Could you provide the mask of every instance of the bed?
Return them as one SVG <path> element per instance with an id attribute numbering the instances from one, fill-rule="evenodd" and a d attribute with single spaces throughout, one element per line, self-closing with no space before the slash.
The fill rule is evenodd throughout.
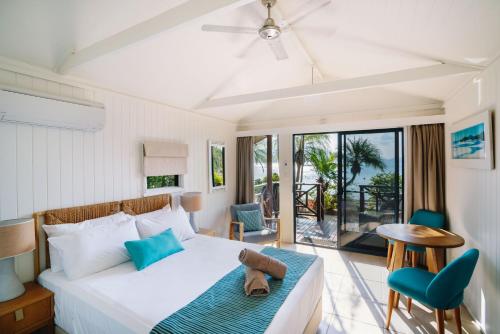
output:
<path id="1" fill-rule="evenodd" d="M 231 271 L 240 265 L 237 255 L 241 249 L 246 248 L 260 251 L 264 246 L 208 236 L 199 235 L 182 243 L 186 250 L 174 257 L 165 259 L 154 264 L 147 271 L 137 271 L 130 261 L 109 269 L 72 281 L 66 278 L 63 272 L 55 273 L 45 268 L 38 277 L 38 283 L 55 293 L 55 321 L 59 331 L 65 333 L 149 333 L 156 324 L 191 302 Z M 323 285 L 323 263 L 321 258 L 317 258 L 297 283 L 275 315 L 265 333 L 315 333 L 321 319 L 321 300 Z M 37 251 L 35 271 L 40 272 L 40 259 L 45 252 L 45 266 L 49 268 L 50 264 L 45 237 L 39 228 L 42 223 L 49 224 L 74 223 L 111 214 L 121 210 L 134 215 L 156 210 L 168 204 L 171 199 L 166 195 L 50 211 L 35 214 L 40 244 L 45 246 L 45 251 L 41 246 Z"/>

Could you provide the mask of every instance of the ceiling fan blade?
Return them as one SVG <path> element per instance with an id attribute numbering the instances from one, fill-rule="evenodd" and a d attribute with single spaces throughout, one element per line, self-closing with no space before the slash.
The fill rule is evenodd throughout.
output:
<path id="1" fill-rule="evenodd" d="M 257 34 L 258 30 L 254 28 L 245 27 L 229 26 L 213 25 L 205 24 L 207 25 L 202 25 L 201 29 L 202 31 L 211 32 L 235 33 L 246 34 Z"/>
<path id="2" fill-rule="evenodd" d="M 288 59 L 288 55 L 280 38 L 275 38 L 277 39 L 267 41 L 267 43 L 277 60 L 283 60 Z"/>
<path id="3" fill-rule="evenodd" d="M 326 0 L 321 1 L 318 1 L 318 3 L 303 10 L 301 10 L 295 15 L 293 15 L 289 18 L 285 20 L 287 26 L 288 25 L 292 25 L 297 23 L 305 18 L 314 12 L 327 6 L 331 4 L 331 0 Z"/>

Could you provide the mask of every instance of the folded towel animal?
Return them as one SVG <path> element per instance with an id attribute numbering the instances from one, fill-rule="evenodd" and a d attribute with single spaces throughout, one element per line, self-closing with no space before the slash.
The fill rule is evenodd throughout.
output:
<path id="1" fill-rule="evenodd" d="M 245 275 L 245 282 L 244 289 L 247 296 L 265 296 L 269 294 L 270 290 L 268 282 L 263 272 L 258 270 L 247 267 Z"/>
<path id="2" fill-rule="evenodd" d="M 271 257 L 254 251 L 249 249 L 243 249 L 239 255 L 239 259 L 241 263 L 249 267 L 263 272 L 268 274 L 274 278 L 278 279 L 282 279 L 285 277 L 287 269 L 287 265 L 284 263 L 276 259 Z"/>

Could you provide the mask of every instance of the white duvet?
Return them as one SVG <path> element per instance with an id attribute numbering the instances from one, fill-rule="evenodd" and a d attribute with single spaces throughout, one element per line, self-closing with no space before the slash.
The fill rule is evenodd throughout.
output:
<path id="1" fill-rule="evenodd" d="M 56 324 L 70 334 L 127 333 L 148 333 L 158 323 L 195 299 L 220 279 L 239 265 L 238 256 L 241 249 L 246 248 L 261 250 L 263 246 L 198 235 L 194 238 L 183 242 L 185 250 L 164 259 L 138 272 L 130 261 L 115 267 L 81 279 L 69 281 L 63 272 L 56 273 L 46 270 L 39 276 L 39 283 L 55 293 L 55 317 Z M 299 281 L 294 289 L 289 295 L 269 326 L 266 333 L 302 333 L 322 294 L 323 282 L 323 261 L 319 257 Z"/>

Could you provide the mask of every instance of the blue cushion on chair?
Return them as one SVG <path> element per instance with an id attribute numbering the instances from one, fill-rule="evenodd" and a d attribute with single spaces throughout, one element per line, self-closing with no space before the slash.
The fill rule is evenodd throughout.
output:
<path id="1" fill-rule="evenodd" d="M 427 299 L 431 306 L 442 309 L 449 309 L 454 308 L 461 304 L 463 297 L 463 292 L 469 283 L 476 265 L 479 255 L 479 251 L 476 249 L 470 249 L 461 256 L 451 262 L 439 272 L 429 285 L 426 293 Z"/>
<path id="2" fill-rule="evenodd" d="M 264 228 L 263 224 L 262 223 L 262 214 L 260 210 L 253 210 L 251 211 L 239 211 L 237 212 L 238 220 L 239 222 L 243 222 L 244 224 L 244 232 L 259 231 L 263 230 Z"/>
<path id="3" fill-rule="evenodd" d="M 268 228 L 264 228 L 262 231 L 245 232 L 243 236 L 243 241 L 246 242 L 253 243 L 272 242 L 277 240 L 277 231 Z M 239 232 L 235 232 L 235 237 L 238 241 L 240 236 Z"/>
<path id="4" fill-rule="evenodd" d="M 427 287 L 436 275 L 423 269 L 415 268 L 402 268 L 391 273 L 388 278 L 388 284 L 390 288 L 419 301 L 425 303 Z"/>
<path id="5" fill-rule="evenodd" d="M 409 224 L 421 225 L 433 228 L 443 228 L 445 222 L 444 215 L 440 213 L 427 210 L 420 209 L 415 212 L 410 219 Z"/>
<path id="6" fill-rule="evenodd" d="M 261 205 L 258 203 L 249 203 L 245 204 L 239 204 L 231 205 L 230 209 L 231 217 L 231 218 L 233 222 L 237 222 L 239 220 L 238 217 L 238 212 L 243 211 L 249 211 L 258 210 L 262 212 L 261 209 Z M 263 214 L 261 212 L 261 219 L 262 225 L 265 225 L 264 218 Z M 235 224 L 234 229 L 235 232 L 239 232 L 239 226 Z"/>
<path id="7" fill-rule="evenodd" d="M 408 250 L 406 251 L 412 251 L 420 253 L 425 253 L 426 249 L 425 247 L 411 245 L 407 245 L 406 249 Z"/>
<path id="8" fill-rule="evenodd" d="M 445 222 L 443 214 L 435 212 L 428 210 L 422 209 L 415 211 L 408 224 L 413 224 L 425 226 L 433 228 L 443 228 Z M 425 247 L 416 246 L 412 245 L 408 245 L 407 248 L 408 251 L 412 251 L 420 253 L 425 253 Z"/>

